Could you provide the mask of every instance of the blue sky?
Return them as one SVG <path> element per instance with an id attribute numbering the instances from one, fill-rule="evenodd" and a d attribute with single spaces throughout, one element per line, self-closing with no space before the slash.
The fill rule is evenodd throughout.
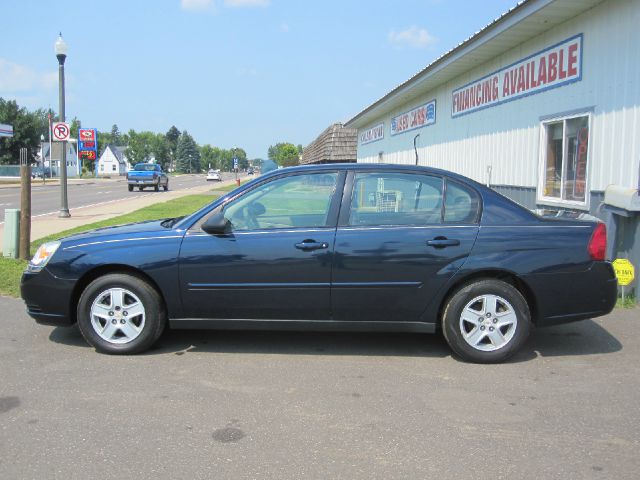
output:
<path id="1" fill-rule="evenodd" d="M 412 0 L 378 1 L 241 0 L 73 1 L 69 0 L 45 1 L 22 0 L 0 4 L 0 95 L 30 109 L 50 107 L 57 109 L 57 63 L 52 46 L 61 30 L 69 49 L 66 65 L 67 117 L 78 116 L 84 126 L 108 131 L 115 122 L 121 130 L 165 132 L 173 125 L 192 134 L 197 142 L 227 148 L 244 147 L 250 158 L 265 158 L 268 146 L 282 141 L 306 145 L 331 123 L 347 120 L 516 4 L 516 0 Z"/>

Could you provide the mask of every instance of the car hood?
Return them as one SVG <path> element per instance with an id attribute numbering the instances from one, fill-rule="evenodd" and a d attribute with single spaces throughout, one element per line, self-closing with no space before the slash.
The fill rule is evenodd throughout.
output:
<path id="1" fill-rule="evenodd" d="M 62 239 L 64 243 L 75 243 L 79 242 L 100 240 L 112 238 L 123 239 L 134 236 L 142 236 L 163 234 L 175 234 L 175 231 L 170 227 L 163 226 L 162 224 L 166 219 L 162 219 L 109 227 L 101 228 L 69 236 Z"/>

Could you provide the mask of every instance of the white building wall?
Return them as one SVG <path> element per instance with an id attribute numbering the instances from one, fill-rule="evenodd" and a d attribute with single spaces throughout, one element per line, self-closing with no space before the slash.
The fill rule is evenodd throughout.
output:
<path id="1" fill-rule="evenodd" d="M 127 168 L 130 168 L 128 162 L 124 166 L 113 153 L 111 149 L 107 148 L 100 157 L 98 161 L 98 175 L 110 176 L 113 175 L 122 175 L 126 174 Z M 115 169 L 113 168 L 115 165 Z"/>
<path id="2" fill-rule="evenodd" d="M 420 164 L 443 168 L 464 174 L 483 183 L 487 182 L 487 167 L 491 166 L 491 184 L 498 185 L 537 187 L 540 150 L 540 122 L 542 118 L 579 110 L 591 111 L 587 190 L 602 191 L 609 183 L 635 187 L 639 184 L 640 146 L 640 21 L 640 2 L 636 0 L 608 0 L 575 18 L 517 47 L 487 63 L 441 86 L 430 94 L 419 97 L 373 122 L 361 131 L 384 121 L 385 135 L 383 140 L 358 146 L 358 162 L 379 162 L 379 152 L 383 152 L 383 162 L 414 164 L 413 138 L 419 132 L 418 147 Z M 455 118 L 451 116 L 453 90 L 580 33 L 584 34 L 583 41 L 582 77 L 580 81 Z M 436 124 L 394 136 L 390 135 L 391 118 L 436 98 Z"/>

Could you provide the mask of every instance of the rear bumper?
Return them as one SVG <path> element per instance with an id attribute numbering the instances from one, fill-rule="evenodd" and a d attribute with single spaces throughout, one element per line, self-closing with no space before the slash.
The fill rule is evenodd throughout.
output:
<path id="1" fill-rule="evenodd" d="M 158 179 L 142 179 L 138 180 L 132 179 L 128 179 L 126 183 L 130 185 L 141 186 L 148 186 L 155 185 L 159 184 L 160 180 Z"/>
<path id="2" fill-rule="evenodd" d="M 617 281 L 611 262 L 594 262 L 586 272 L 563 274 L 535 274 L 524 277 L 525 282 L 535 291 L 537 311 L 536 326 L 549 326 L 602 316 L 611 312 L 615 306 L 617 297 Z"/>
<path id="3" fill-rule="evenodd" d="M 71 298 L 75 281 L 63 280 L 53 276 L 46 268 L 37 273 L 24 272 L 21 281 L 21 296 L 25 302 L 28 314 L 39 324 L 60 326 L 69 325 L 75 322 L 75 317 L 70 310 Z"/>

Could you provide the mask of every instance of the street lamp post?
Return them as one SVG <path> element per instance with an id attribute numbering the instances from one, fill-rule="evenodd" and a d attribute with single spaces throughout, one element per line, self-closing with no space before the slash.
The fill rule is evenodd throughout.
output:
<path id="1" fill-rule="evenodd" d="M 66 59 L 67 50 L 67 46 L 60 33 L 54 47 L 56 56 L 59 64 L 59 122 L 65 122 L 65 98 L 64 75 L 64 63 Z M 61 205 L 58 217 L 66 218 L 71 216 L 69 211 L 67 193 L 66 141 L 62 143 L 62 151 L 60 163 Z"/>

